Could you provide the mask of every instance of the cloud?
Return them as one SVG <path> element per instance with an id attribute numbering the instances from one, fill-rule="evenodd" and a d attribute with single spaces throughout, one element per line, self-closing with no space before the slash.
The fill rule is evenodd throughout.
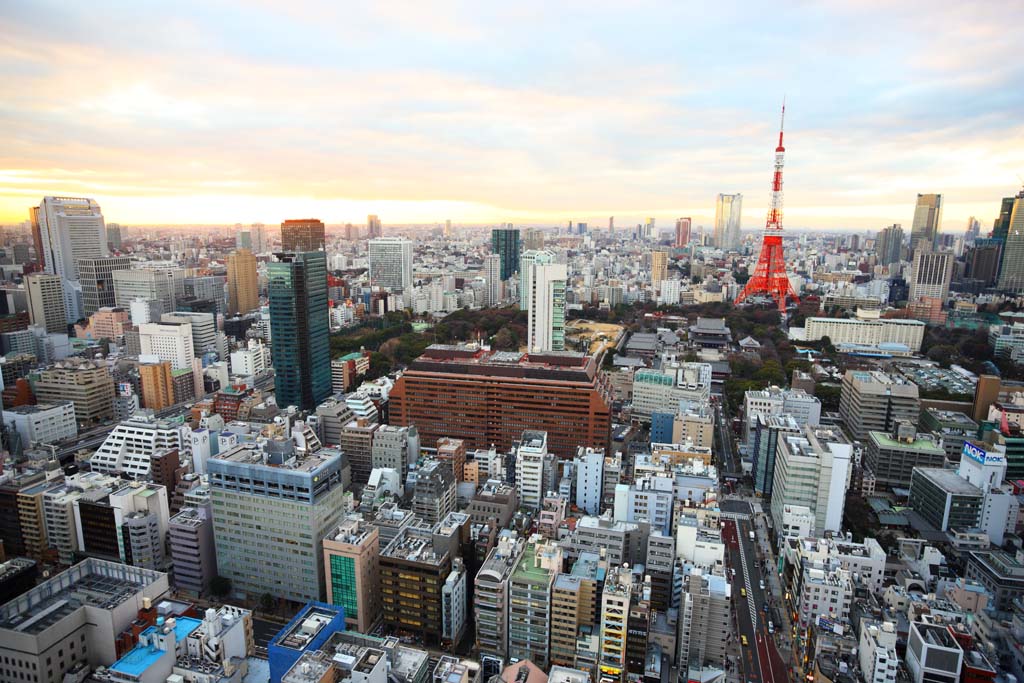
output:
<path id="1" fill-rule="evenodd" d="M 0 8 L 0 164 L 0 221 L 18 221 L 42 194 L 64 192 L 97 196 L 110 219 L 128 223 L 268 221 L 313 212 L 330 222 L 354 221 L 371 212 L 394 222 L 552 220 L 656 215 L 667 220 L 682 211 L 709 221 L 717 192 L 744 192 L 748 229 L 762 224 L 780 96 L 788 95 L 786 215 L 791 227 L 877 227 L 910 220 L 916 192 L 944 192 L 946 225 L 959 230 L 969 212 L 990 219 L 1014 186 L 1024 142 L 1022 67 L 1005 27 L 1024 18 L 1024 9 L 1003 4 L 792 4 L 719 3 L 713 12 L 679 3 L 520 3 L 490 6 L 457 2 L 340 4 L 297 2 L 186 3 L 172 8 L 122 2 L 61 7 L 15 1 Z"/>

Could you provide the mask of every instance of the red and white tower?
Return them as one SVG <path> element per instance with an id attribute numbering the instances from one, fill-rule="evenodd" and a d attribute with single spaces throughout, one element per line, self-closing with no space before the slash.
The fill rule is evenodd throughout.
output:
<path id="1" fill-rule="evenodd" d="M 773 297 L 781 313 L 785 314 L 787 299 L 799 300 L 786 274 L 785 261 L 783 251 L 782 238 L 783 172 L 785 149 L 783 145 L 783 134 L 785 106 L 783 103 L 778 145 L 776 149 L 770 208 L 768 214 L 761 252 L 753 274 L 742 291 L 736 299 L 734 304 L 739 304 L 751 296 L 764 295 Z"/>

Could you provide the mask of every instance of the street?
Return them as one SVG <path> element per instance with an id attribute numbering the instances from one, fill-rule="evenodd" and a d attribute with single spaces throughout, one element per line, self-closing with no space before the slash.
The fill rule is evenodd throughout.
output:
<path id="1" fill-rule="evenodd" d="M 731 581 L 733 592 L 733 611 L 738 638 L 747 637 L 747 646 L 739 645 L 739 663 L 746 680 L 758 683 L 785 683 L 788 678 L 785 664 L 777 649 L 773 635 L 768 630 L 768 616 L 764 610 L 769 597 L 766 591 L 761 589 L 760 582 L 766 578 L 761 569 L 761 559 L 756 543 L 750 540 L 751 523 L 748 518 L 725 519 L 723 533 L 729 565 L 735 574 Z M 729 501 L 734 513 L 740 513 L 739 507 L 745 505 L 750 513 L 749 504 L 739 501 Z"/>

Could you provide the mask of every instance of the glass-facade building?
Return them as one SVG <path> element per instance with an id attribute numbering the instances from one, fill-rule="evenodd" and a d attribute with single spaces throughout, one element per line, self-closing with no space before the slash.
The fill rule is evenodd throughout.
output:
<path id="1" fill-rule="evenodd" d="M 331 382 L 326 253 L 319 251 L 277 254 L 278 261 L 268 264 L 268 293 L 272 334 L 271 347 L 275 376 L 275 392 L 278 405 L 283 408 L 292 405 L 304 410 L 312 410 L 331 394 Z"/>
<path id="2" fill-rule="evenodd" d="M 492 229 L 492 239 L 491 243 L 492 253 L 498 254 L 501 258 L 501 281 L 507 280 L 515 273 L 520 272 L 520 229 L 508 228 Z"/>

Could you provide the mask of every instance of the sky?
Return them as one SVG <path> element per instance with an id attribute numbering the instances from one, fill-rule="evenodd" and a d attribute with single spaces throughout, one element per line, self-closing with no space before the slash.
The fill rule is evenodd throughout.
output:
<path id="1" fill-rule="evenodd" d="M 781 102 L 786 99 L 785 225 L 792 228 L 877 230 L 892 223 L 911 224 L 916 193 L 941 192 L 945 202 L 943 230 L 961 232 L 972 214 L 989 230 L 1002 198 L 1020 190 L 1024 168 L 1024 66 L 1016 28 L 1024 22 L 1023 0 L 957 1 L 826 0 L 811 2 L 532 2 L 326 2 L 251 0 L 36 2 L 0 2 L 0 224 L 21 222 L 44 195 L 90 196 L 99 200 L 107 220 L 124 224 L 231 224 L 316 216 L 329 224 L 365 222 L 367 213 L 379 214 L 385 225 L 431 222 L 553 224 L 573 220 L 626 227 L 652 215 L 666 228 L 677 215 L 710 225 L 717 192 L 744 194 L 743 228 L 755 229 L 764 225 Z"/>

